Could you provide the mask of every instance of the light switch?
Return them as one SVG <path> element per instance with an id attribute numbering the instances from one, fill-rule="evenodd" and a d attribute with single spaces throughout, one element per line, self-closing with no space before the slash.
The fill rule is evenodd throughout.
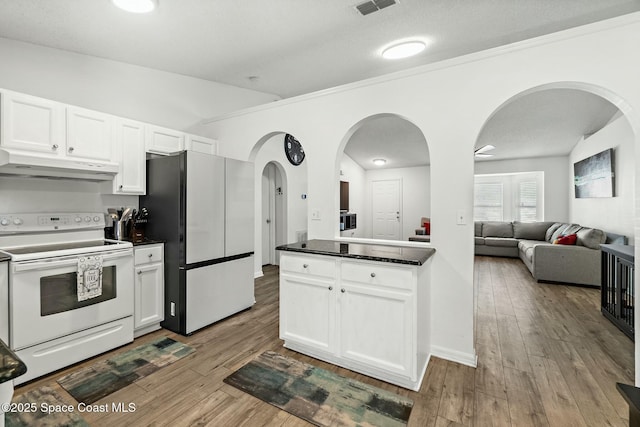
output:
<path id="1" fill-rule="evenodd" d="M 465 211 L 463 210 L 458 210 L 457 213 L 457 224 L 460 225 L 465 225 L 466 223 L 466 218 Z"/>

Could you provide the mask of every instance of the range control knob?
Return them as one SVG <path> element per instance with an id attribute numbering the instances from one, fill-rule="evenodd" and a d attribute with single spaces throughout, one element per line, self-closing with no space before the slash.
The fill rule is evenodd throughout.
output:
<path id="1" fill-rule="evenodd" d="M 10 222 L 8 219 L 4 218 L 1 220 L 0 221 L 0 225 L 4 226 L 8 226 Z"/>
<path id="2" fill-rule="evenodd" d="M 17 226 L 21 225 L 23 224 L 23 220 L 19 218 L 15 218 L 13 221 L 13 224 Z"/>
<path id="3" fill-rule="evenodd" d="M 89 222 L 91 221 L 91 217 L 89 216 L 87 216 L 84 218 L 85 222 Z"/>
<path id="4" fill-rule="evenodd" d="M 75 217 L 74 221 L 77 223 L 78 223 L 82 222 L 82 218 L 80 217 Z"/>
<path id="5" fill-rule="evenodd" d="M 93 221 L 95 222 L 99 222 L 100 221 L 100 217 L 96 215 L 96 216 L 93 217 Z"/>

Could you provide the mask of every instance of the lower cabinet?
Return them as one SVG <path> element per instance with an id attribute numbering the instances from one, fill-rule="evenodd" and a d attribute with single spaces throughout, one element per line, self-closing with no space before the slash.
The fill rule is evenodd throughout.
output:
<path id="1" fill-rule="evenodd" d="M 163 260 L 164 248 L 164 244 L 154 244 L 134 247 L 135 270 L 134 311 L 134 338 L 155 330 L 160 329 L 160 322 L 164 320 L 164 265 Z"/>
<path id="2" fill-rule="evenodd" d="M 403 265 L 381 262 L 353 261 L 337 257 L 314 255 L 292 255 L 282 251 L 280 265 L 280 338 L 285 341 L 285 347 L 412 390 L 418 390 L 425 372 L 429 353 L 429 315 L 419 317 L 418 312 L 428 310 L 428 266 Z"/>

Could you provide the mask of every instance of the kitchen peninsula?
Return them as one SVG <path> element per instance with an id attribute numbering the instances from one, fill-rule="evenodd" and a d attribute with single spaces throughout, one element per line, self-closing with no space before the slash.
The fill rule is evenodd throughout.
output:
<path id="1" fill-rule="evenodd" d="M 285 347 L 331 363 L 413 390 L 419 390 L 431 352 L 430 343 L 430 259 L 436 249 L 324 240 L 310 240 L 276 247 L 281 251 L 280 264 L 280 338 L 285 341 Z"/>

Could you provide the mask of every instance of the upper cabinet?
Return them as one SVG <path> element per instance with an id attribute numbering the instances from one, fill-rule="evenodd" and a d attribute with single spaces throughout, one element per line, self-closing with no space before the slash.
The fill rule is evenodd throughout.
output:
<path id="1" fill-rule="evenodd" d="M 0 145 L 5 147 L 57 155 L 64 154 L 65 144 L 65 129 L 64 125 L 65 115 L 65 105 L 59 103 L 27 95 L 9 92 L 3 92 L 1 98 L 1 106 L 2 138 Z"/>
<path id="2" fill-rule="evenodd" d="M 66 154 L 71 157 L 77 157 L 85 159 L 89 159 L 109 161 L 112 155 L 113 125 L 113 117 L 109 115 L 76 107 L 69 106 L 66 110 L 67 137 Z"/>
<path id="3" fill-rule="evenodd" d="M 208 138 L 189 134 L 186 135 L 185 148 L 187 150 L 194 151 L 208 154 L 217 155 L 217 141 L 213 139 Z"/>
<path id="4" fill-rule="evenodd" d="M 148 125 L 147 132 L 146 151 L 150 153 L 161 154 L 173 154 L 184 150 L 184 133 L 174 130 L 152 125 Z"/>
<path id="5" fill-rule="evenodd" d="M 119 171 L 114 180 L 113 193 L 118 194 L 124 194 L 141 195 L 145 194 L 146 188 L 146 157 L 145 152 L 146 130 L 146 126 L 142 123 L 125 119 L 115 119 L 114 134 L 115 134 L 114 155 L 113 161 L 119 164 Z"/>

